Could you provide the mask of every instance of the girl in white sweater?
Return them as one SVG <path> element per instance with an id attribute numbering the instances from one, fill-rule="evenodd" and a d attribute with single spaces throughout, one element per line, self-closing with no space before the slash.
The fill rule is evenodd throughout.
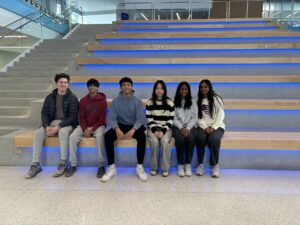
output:
<path id="1" fill-rule="evenodd" d="M 224 133 L 225 129 L 225 125 L 223 121 L 225 116 L 224 111 L 224 107 L 222 98 L 214 92 L 211 82 L 208 80 L 202 80 L 199 85 L 198 98 L 198 125 L 196 143 L 199 164 L 196 170 L 196 175 L 203 176 L 204 172 L 203 160 L 205 152 L 205 146 L 207 145 L 210 150 L 210 164 L 212 167 L 212 172 L 211 176 L 215 178 L 219 177 L 219 154 L 221 139 Z"/>

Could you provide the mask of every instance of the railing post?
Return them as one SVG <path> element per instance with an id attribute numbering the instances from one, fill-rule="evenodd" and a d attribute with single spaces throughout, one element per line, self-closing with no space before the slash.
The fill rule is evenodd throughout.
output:
<path id="1" fill-rule="evenodd" d="M 293 23 L 294 17 L 294 0 L 292 0 L 291 11 L 291 20 Z"/>
<path id="2" fill-rule="evenodd" d="M 249 6 L 249 1 L 247 0 L 246 5 L 246 18 L 248 18 L 248 14 Z"/>
<path id="3" fill-rule="evenodd" d="M 173 20 L 173 2 L 171 2 L 171 20 Z"/>

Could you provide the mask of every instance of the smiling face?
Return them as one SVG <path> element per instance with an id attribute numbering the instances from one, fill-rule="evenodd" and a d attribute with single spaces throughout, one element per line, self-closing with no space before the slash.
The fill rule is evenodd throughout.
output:
<path id="1" fill-rule="evenodd" d="M 155 94 L 156 94 L 158 99 L 162 99 L 162 98 L 164 94 L 164 90 L 161 84 L 158 84 L 155 90 Z"/>
<path id="2" fill-rule="evenodd" d="M 57 86 L 58 92 L 60 95 L 64 95 L 66 92 L 69 84 L 67 79 L 65 78 L 61 78 L 57 81 L 56 86 Z"/>
<path id="3" fill-rule="evenodd" d="M 130 82 L 123 82 L 121 85 L 121 91 L 124 96 L 130 96 L 132 93 L 132 86 Z"/>
<path id="4" fill-rule="evenodd" d="M 189 90 L 187 85 L 184 84 L 180 87 L 179 91 L 181 98 L 187 98 L 185 97 L 189 94 Z"/>
<path id="5" fill-rule="evenodd" d="M 204 95 L 202 96 L 207 97 L 207 95 L 209 91 L 209 87 L 207 83 L 203 82 L 202 81 L 200 88 L 200 92 Z"/>
<path id="6" fill-rule="evenodd" d="M 96 96 L 98 92 L 98 87 L 97 86 L 92 84 L 93 85 L 88 86 L 89 95 L 92 97 Z"/>

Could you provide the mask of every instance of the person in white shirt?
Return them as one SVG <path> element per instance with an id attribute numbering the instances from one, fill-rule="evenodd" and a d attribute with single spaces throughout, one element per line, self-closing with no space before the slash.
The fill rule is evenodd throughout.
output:
<path id="1" fill-rule="evenodd" d="M 198 127 L 197 131 L 196 144 L 198 156 L 198 160 L 199 164 L 196 170 L 196 174 L 200 176 L 204 175 L 204 169 L 203 160 L 205 152 L 205 146 L 207 145 L 210 151 L 210 165 L 212 166 L 212 170 L 211 177 L 218 178 L 220 174 L 219 163 L 219 154 L 221 142 L 221 139 L 225 131 L 224 117 L 225 117 L 223 100 L 222 100 L 221 96 L 214 92 L 211 82 L 208 80 L 202 80 L 199 85 L 198 98 Z"/>
<path id="2" fill-rule="evenodd" d="M 197 130 L 198 112 L 197 102 L 193 99 L 192 100 L 191 89 L 189 83 L 185 81 L 178 84 L 174 100 L 175 108 L 175 114 L 172 131 L 175 142 L 176 150 L 177 154 L 178 168 L 178 176 L 181 177 L 188 176 L 189 178 L 192 174 L 191 164 L 195 142 L 196 134 Z"/>

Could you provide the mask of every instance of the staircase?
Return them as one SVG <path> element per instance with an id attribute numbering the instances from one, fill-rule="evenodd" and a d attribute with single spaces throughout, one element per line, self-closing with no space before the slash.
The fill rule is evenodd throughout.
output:
<path id="1" fill-rule="evenodd" d="M 271 21 L 264 21 L 266 27 L 258 20 L 257 30 L 255 26 L 255 20 L 234 21 L 234 25 L 222 20 L 204 21 L 199 24 L 193 24 L 194 30 L 184 28 L 190 25 L 188 20 L 179 25 L 174 21 L 167 24 L 155 24 L 139 22 L 117 23 L 112 26 L 102 25 L 82 25 L 66 40 L 49 40 L 45 41 L 14 66 L 1 76 L 0 82 L 6 88 L 1 90 L 0 98 L 5 107 L 0 111 L 4 118 L 0 122 L 4 125 L 18 127 L 38 126 L 40 119 L 40 109 L 43 102 L 42 98 L 50 92 L 52 76 L 59 72 L 68 72 L 71 76 L 70 87 L 79 98 L 87 94 L 86 82 L 91 76 L 100 80 L 100 91 L 104 92 L 109 99 L 116 97 L 119 89 L 118 79 L 122 76 L 129 76 L 133 78 L 136 95 L 147 100 L 151 95 L 153 84 L 157 78 L 167 81 L 168 95 L 173 98 L 178 84 L 181 80 L 188 80 L 191 85 L 193 97 L 197 97 L 199 81 L 205 78 L 212 80 L 215 90 L 221 94 L 225 101 L 226 122 L 226 131 L 240 134 L 252 132 L 252 137 L 244 137 L 238 142 L 238 147 L 221 152 L 222 167 L 229 168 L 284 169 L 299 169 L 300 147 L 298 139 L 300 128 L 300 51 L 299 47 L 300 33 L 283 30 Z M 22 165 L 31 163 L 31 150 L 26 148 L 14 154 L 6 153 L 6 160 L 0 160 L 0 164 Z M 78 151 L 81 157 L 80 165 L 94 165 L 96 152 L 86 154 L 90 148 L 83 148 Z M 134 151 L 120 151 L 116 153 L 122 165 L 133 165 Z M 44 163 L 50 165 L 56 164 L 59 150 L 54 147 L 55 151 L 44 151 Z M 274 142 L 277 147 L 270 149 L 262 143 Z M 242 146 L 244 138 L 246 143 L 253 147 Z M 32 82 L 50 86 L 32 85 Z M 23 130 L 12 133 L 11 138 Z M 243 24 L 251 21 L 251 26 Z M 202 28 L 212 27 L 209 31 Z M 25 75 L 28 80 L 20 78 Z M 13 83 L 10 89 L 8 83 Z M 160 29 L 153 29 L 156 25 Z M 244 28 L 250 26 L 251 30 Z M 34 68 L 30 66 L 35 63 Z"/>

